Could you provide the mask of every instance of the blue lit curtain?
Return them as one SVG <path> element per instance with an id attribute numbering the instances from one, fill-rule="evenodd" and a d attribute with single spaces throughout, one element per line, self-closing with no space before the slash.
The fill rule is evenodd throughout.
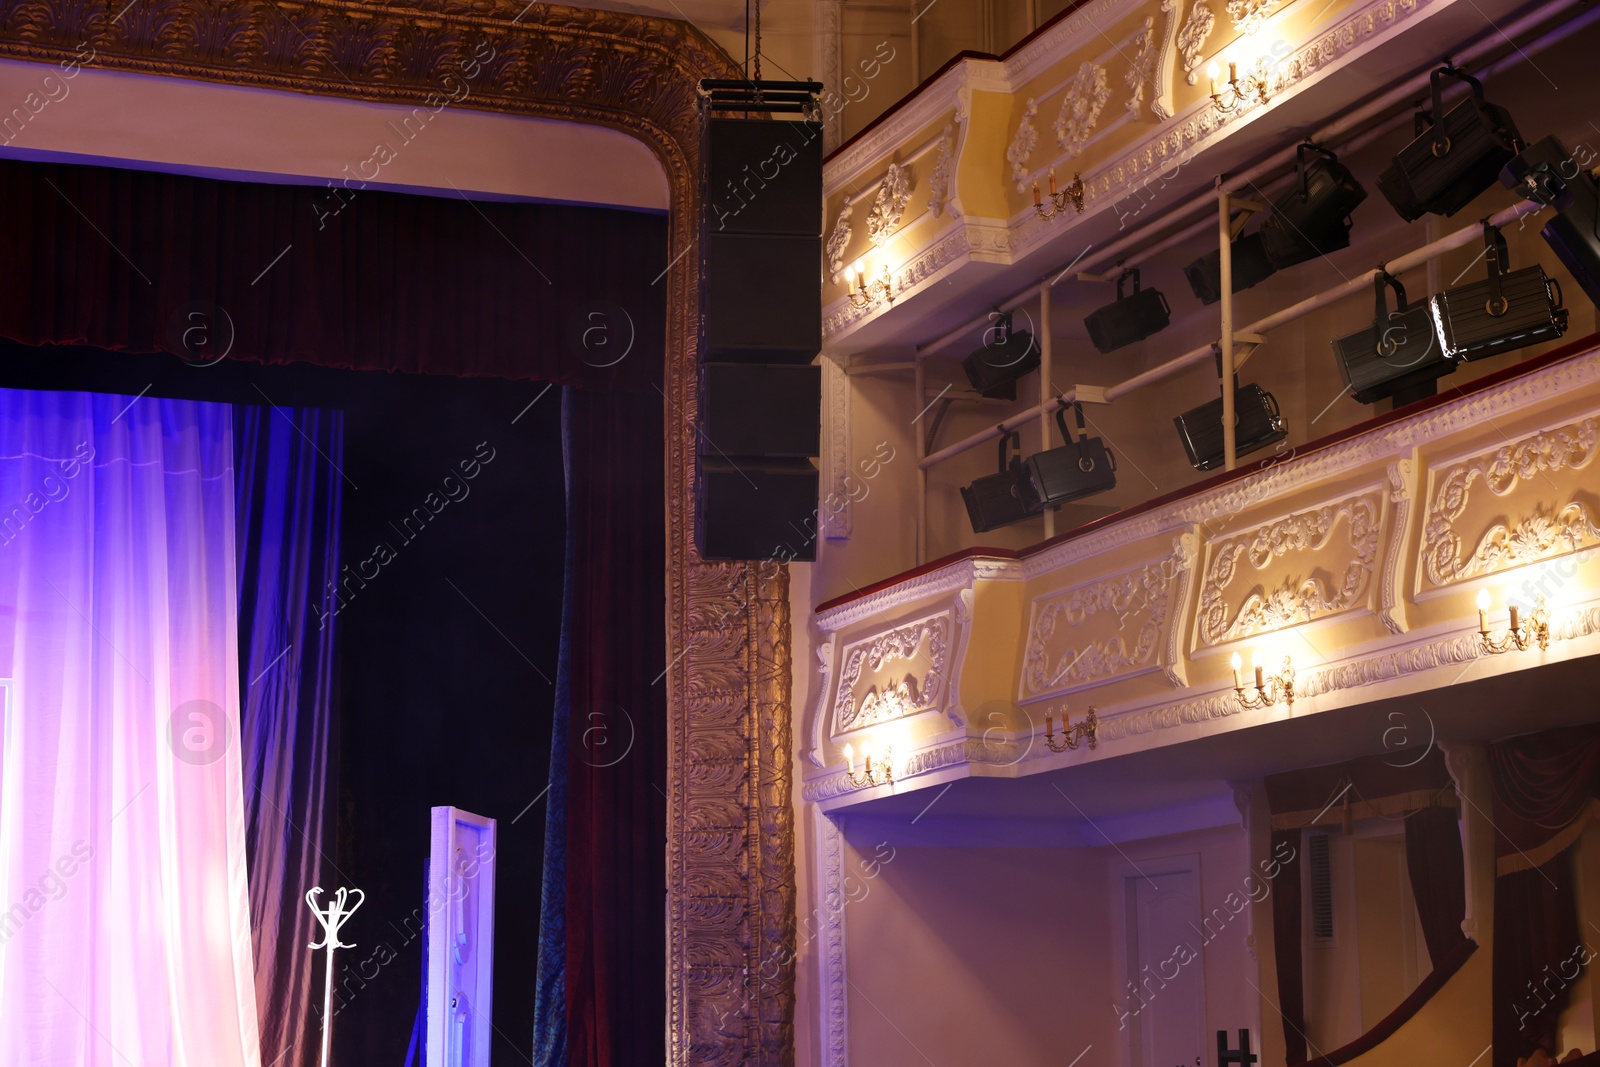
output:
<path id="1" fill-rule="evenodd" d="M 327 598 L 337 578 L 342 479 L 343 415 L 339 411 L 239 406 L 234 411 L 236 459 L 239 647 L 243 773 L 256 991 L 263 1065 L 310 1067 L 316 1063 L 321 1030 L 320 963 L 306 947 L 321 937 L 303 897 L 308 887 L 346 885 L 327 857 L 333 853 L 328 770 L 333 742 L 332 709 L 338 692 L 334 653 L 335 619 Z"/>

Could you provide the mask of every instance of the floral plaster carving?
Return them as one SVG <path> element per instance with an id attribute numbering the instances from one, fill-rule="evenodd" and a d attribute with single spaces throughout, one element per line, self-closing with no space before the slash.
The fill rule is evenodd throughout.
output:
<path id="1" fill-rule="evenodd" d="M 835 283 L 844 270 L 845 258 L 852 235 L 851 219 L 853 207 L 847 198 L 836 219 L 835 224 L 826 243 L 826 249 L 832 279 Z"/>
<path id="2" fill-rule="evenodd" d="M 1018 193 L 1024 193 L 1028 190 L 1029 162 L 1037 143 L 1038 133 L 1032 121 L 1039 111 L 1036 100 L 1030 97 L 1027 101 L 1018 129 L 1006 153 L 1006 159 L 1011 163 L 1011 175 Z"/>
<path id="3" fill-rule="evenodd" d="M 845 648 L 834 707 L 835 734 L 858 729 L 934 708 L 941 698 L 947 669 L 951 621 L 948 612 L 901 626 Z M 864 672 L 879 673 L 897 662 L 918 661 L 924 665 L 921 681 L 911 675 L 872 687 L 858 704 L 854 691 Z"/>
<path id="4" fill-rule="evenodd" d="M 1153 82 L 1156 57 L 1153 16 L 1147 16 L 1134 41 L 1135 54 L 1123 79 L 1131 92 L 1125 106 L 1130 119 L 1137 119 L 1143 107 L 1146 90 Z"/>
<path id="5" fill-rule="evenodd" d="M 930 199 L 929 209 L 936 218 L 942 216 L 949 198 L 954 161 L 955 133 L 953 124 L 946 124 L 940 139 L 934 166 L 929 178 Z"/>
<path id="6" fill-rule="evenodd" d="M 1381 503 L 1377 493 L 1291 516 L 1215 544 L 1201 591 L 1198 636 L 1201 643 L 1211 645 L 1301 623 L 1350 608 L 1360 602 L 1368 588 L 1377 551 Z M 1241 556 L 1258 575 L 1272 568 L 1285 571 L 1279 583 L 1270 589 L 1255 583 L 1235 612 L 1227 602 L 1227 592 L 1238 576 Z M 1324 570 L 1333 536 L 1343 526 L 1348 552 L 1337 551 L 1338 575 Z M 1303 572 L 1273 566 L 1289 556 L 1309 556 Z"/>
<path id="7" fill-rule="evenodd" d="M 1207 0 L 1196 0 L 1188 18 L 1179 32 L 1177 41 L 1189 85 L 1195 84 L 1198 80 L 1205 44 L 1215 25 L 1215 16 L 1208 6 Z"/>
<path id="8" fill-rule="evenodd" d="M 1183 0 L 1163 0 L 1160 10 L 1165 14 L 1164 29 L 1153 65 L 1152 99 L 1149 105 L 1152 112 L 1160 121 L 1174 117 L 1175 109 L 1172 94 L 1172 75 L 1177 55 L 1177 35 Z"/>
<path id="9" fill-rule="evenodd" d="M 1280 6 L 1280 0 L 1228 0 L 1226 8 L 1235 28 L 1242 34 L 1251 34 L 1260 28 L 1265 22 Z"/>
<path id="10" fill-rule="evenodd" d="M 1437 587 L 1542 559 L 1563 552 L 1572 552 L 1600 542 L 1600 528 L 1584 502 L 1575 498 L 1561 505 L 1539 502 L 1512 523 L 1493 523 L 1464 555 L 1464 537 L 1456 524 L 1467 510 L 1474 487 L 1480 482 L 1496 497 L 1508 497 L 1529 481 L 1538 488 L 1546 475 L 1589 467 L 1600 443 L 1600 428 L 1592 418 L 1556 430 L 1544 431 L 1450 467 L 1438 476 L 1424 531 L 1423 556 L 1427 579 Z"/>
<path id="11" fill-rule="evenodd" d="M 869 239 L 875 246 L 882 247 L 891 239 L 900 222 L 912 190 L 912 179 L 910 167 L 891 163 L 880 185 L 867 221 Z"/>
<path id="12" fill-rule="evenodd" d="M 1069 158 L 1077 155 L 1090 138 L 1101 113 L 1110 96 L 1106 70 L 1096 64 L 1084 60 L 1065 96 L 1053 128 L 1059 145 Z"/>
<path id="13" fill-rule="evenodd" d="M 1022 699 L 1064 691 L 1155 666 L 1162 636 L 1169 626 L 1169 607 L 1174 584 L 1184 569 L 1183 547 L 1179 547 L 1174 556 L 1043 598 L 1036 605 L 1024 657 Z M 1074 640 L 1074 631 L 1084 630 L 1080 639 Z"/>

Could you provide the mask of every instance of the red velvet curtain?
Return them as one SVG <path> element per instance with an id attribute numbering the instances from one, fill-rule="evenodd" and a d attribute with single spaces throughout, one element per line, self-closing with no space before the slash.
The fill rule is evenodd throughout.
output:
<path id="1" fill-rule="evenodd" d="M 83 343 L 106 349 L 209 357 L 225 344 L 230 357 L 269 362 L 301 360 L 347 368 L 543 380 L 598 389 L 656 393 L 665 326 L 661 286 L 651 283 L 666 265 L 666 220 L 656 215 L 562 205 L 480 202 L 352 188 L 235 182 L 133 170 L 0 159 L 0 256 L 6 284 L 0 287 L 0 335 L 27 343 Z"/>
<path id="2" fill-rule="evenodd" d="M 1570 1002 L 1572 986 L 1596 952 L 1579 923 L 1570 849 L 1600 792 L 1600 726 L 1586 725 L 1508 739 L 1486 747 L 1493 791 L 1499 877 L 1496 881 L 1493 986 L 1494 1067 L 1510 1067 L 1539 1046 L 1560 1054 L 1557 1032 L 1560 1014 Z"/>
<path id="3" fill-rule="evenodd" d="M 1405 821 L 1405 849 L 1410 883 L 1417 912 L 1432 963 L 1435 968 L 1459 956 L 1467 939 L 1461 928 L 1465 913 L 1465 871 L 1458 810 L 1447 807 L 1428 807 L 1412 813 Z"/>
<path id="4" fill-rule="evenodd" d="M 1278 991 L 1278 1006 L 1284 1032 L 1287 1063 L 1296 1064 L 1306 1061 L 1308 1051 L 1305 1030 L 1302 933 L 1302 891 L 1301 858 L 1303 851 L 1303 835 L 1301 830 L 1275 830 L 1271 837 L 1272 857 L 1292 856 L 1289 860 L 1281 863 L 1279 874 L 1272 884 L 1274 941 Z"/>
<path id="5" fill-rule="evenodd" d="M 665 1062 L 665 887 L 666 761 L 665 616 L 662 434 L 662 407 L 659 396 L 600 397 L 566 389 L 563 402 L 568 480 L 568 582 L 564 656 L 569 698 L 566 863 L 566 1040 L 570 1067 L 627 1067 Z"/>
<path id="6" fill-rule="evenodd" d="M 1539 852 L 1586 814 L 1600 790 L 1600 725 L 1586 725 L 1508 739 L 1486 747 L 1494 789 L 1497 857 L 1508 857 Z M 1527 862 L 1512 865 L 1529 866 Z"/>

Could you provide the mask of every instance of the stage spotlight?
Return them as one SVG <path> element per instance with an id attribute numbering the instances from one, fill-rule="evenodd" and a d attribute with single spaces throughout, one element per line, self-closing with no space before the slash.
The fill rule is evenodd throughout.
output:
<path id="1" fill-rule="evenodd" d="M 1358 402 L 1368 404 L 1387 397 L 1403 397 L 1406 401 L 1433 394 L 1436 379 L 1456 369 L 1454 363 L 1443 355 L 1436 337 L 1427 301 L 1408 305 L 1403 285 L 1388 273 L 1381 270 L 1374 281 L 1376 312 L 1373 324 L 1362 331 L 1331 342 L 1347 387 Z M 1394 289 L 1397 310 L 1387 310 L 1386 289 Z"/>
<path id="2" fill-rule="evenodd" d="M 1010 450 L 1014 445 L 1020 453 L 1020 433 L 1013 431 L 999 438 L 999 473 L 976 479 L 971 485 L 962 488 L 961 492 L 974 532 L 981 533 L 1022 521 L 1041 511 L 1043 506 L 1024 472 L 1020 456 L 1010 456 Z"/>
<path id="3" fill-rule="evenodd" d="M 1274 396 L 1255 383 L 1235 388 L 1236 455 L 1244 455 L 1287 438 L 1287 430 Z M 1225 464 L 1225 450 L 1222 417 L 1222 401 L 1221 396 L 1175 417 L 1174 422 L 1191 464 L 1199 471 L 1213 470 Z"/>
<path id="4" fill-rule="evenodd" d="M 1447 290 L 1431 298 L 1431 312 L 1444 355 L 1453 360 L 1472 361 L 1564 335 L 1569 315 L 1563 307 L 1559 285 L 1537 265 L 1514 271 L 1507 270 L 1508 255 L 1505 241 L 1499 230 L 1485 223 L 1487 279 Z"/>
<path id="5" fill-rule="evenodd" d="M 1257 232 L 1232 241 L 1233 292 L 1237 292 L 1252 287 L 1273 274 L 1275 270 L 1266 252 L 1261 234 Z M 1214 250 L 1194 261 L 1183 269 L 1195 296 L 1204 304 L 1213 304 L 1220 300 L 1221 293 L 1220 270 L 1220 250 Z"/>
<path id="6" fill-rule="evenodd" d="M 1531 146 L 1506 165 L 1501 174 L 1502 183 L 1530 200 L 1553 207 L 1556 213 L 1540 231 L 1543 237 L 1592 302 L 1600 306 L 1600 185 L 1592 173 L 1574 159 L 1557 138 L 1547 137 Z"/>
<path id="7" fill-rule="evenodd" d="M 1033 335 L 1027 331 L 1012 330 L 1012 315 L 1004 313 L 984 333 L 984 346 L 963 360 L 963 368 L 972 386 L 984 397 L 1012 400 L 1016 398 L 1015 382 L 1040 366 L 1040 350 Z"/>
<path id="8" fill-rule="evenodd" d="M 1114 457 L 1101 438 L 1087 436 L 1082 404 L 1074 404 L 1078 431 L 1076 438 L 1068 429 L 1063 408 L 1056 411 L 1056 422 L 1065 444 L 1030 456 L 1023 464 L 1024 472 L 1042 508 L 1053 507 L 1114 488 L 1116 483 Z"/>
<path id="9" fill-rule="evenodd" d="M 1143 339 L 1167 327 L 1170 321 L 1170 309 L 1164 296 L 1159 290 L 1141 290 L 1138 269 L 1125 269 L 1117 279 L 1117 300 L 1092 312 L 1084 321 L 1092 342 L 1101 353 L 1107 353 Z M 1133 293 L 1124 297 L 1123 282 L 1132 277 Z"/>
<path id="10" fill-rule="evenodd" d="M 1404 220 L 1413 221 L 1427 213 L 1451 215 L 1489 188 L 1504 165 L 1521 149 L 1521 139 L 1513 120 L 1504 109 L 1486 102 L 1480 81 L 1449 65 L 1433 71 L 1430 81 L 1431 107 L 1417 116 L 1417 136 L 1380 175 L 1377 185 Z M 1471 88 L 1471 96 L 1444 113 L 1441 100 L 1441 82 L 1445 77 L 1460 80 Z"/>
<path id="11" fill-rule="evenodd" d="M 1266 253 L 1274 268 L 1279 270 L 1349 246 L 1350 214 L 1367 196 L 1367 192 L 1333 152 L 1311 143 L 1298 146 L 1296 164 L 1300 185 L 1273 202 L 1272 212 L 1260 228 Z M 1307 152 L 1320 156 L 1306 164 Z"/>

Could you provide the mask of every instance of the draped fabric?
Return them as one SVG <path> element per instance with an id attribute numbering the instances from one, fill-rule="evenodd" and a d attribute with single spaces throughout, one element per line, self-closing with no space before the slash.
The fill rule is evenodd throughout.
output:
<path id="1" fill-rule="evenodd" d="M 215 1067 L 259 1067 L 240 780 L 231 413 L 222 405 L 90 393 L 0 391 L 0 667 L 8 689 L 0 732 L 0 903 L 0 1063 L 45 1067 L 119 1067 L 128 1063 Z"/>
<path id="2" fill-rule="evenodd" d="M 1559 1053 L 1557 1033 L 1560 1015 L 1570 1001 L 1572 985 L 1595 955 L 1579 926 L 1571 849 L 1595 809 L 1600 787 L 1600 726 L 1588 725 L 1511 738 L 1486 747 L 1493 796 L 1497 860 L 1493 967 L 1495 1067 L 1509 1067 L 1539 1045 Z"/>
<path id="3" fill-rule="evenodd" d="M 1271 837 L 1272 855 L 1293 857 L 1282 863 L 1278 877 L 1272 882 L 1273 924 L 1278 993 L 1278 1006 L 1284 1033 L 1287 1064 L 1303 1063 L 1307 1057 L 1307 1040 L 1305 1031 L 1302 932 L 1302 891 L 1301 858 L 1303 850 L 1303 835 L 1301 830 L 1274 830 Z"/>
<path id="4" fill-rule="evenodd" d="M 566 749 L 564 766 L 553 763 L 551 793 L 561 790 L 564 821 L 550 808 L 551 829 L 565 839 L 547 841 L 546 892 L 561 886 L 562 902 L 546 897 L 544 938 L 565 930 L 563 974 L 542 973 L 536 1019 L 561 1029 L 535 1035 L 540 1067 L 628 1067 L 665 1060 L 664 1026 L 665 906 L 666 705 L 664 684 L 665 532 L 660 517 L 664 475 L 659 456 L 663 414 L 658 396 L 600 397 L 569 389 L 563 395 L 564 450 L 567 474 L 567 579 L 554 754 Z M 558 986 L 564 988 L 564 1013 L 553 1003 Z"/>
<path id="5" fill-rule="evenodd" d="M 242 697 L 242 755 L 256 997 L 264 1062 L 282 1067 L 309 1067 L 316 1063 L 322 1025 L 320 988 L 313 983 L 313 955 L 305 947 L 321 938 L 303 895 L 309 886 L 331 886 L 332 818 L 328 774 L 337 683 L 334 643 L 336 616 L 325 599 L 338 574 L 343 420 L 342 412 L 241 405 L 234 409 L 236 449 L 239 645 Z"/>
<path id="6" fill-rule="evenodd" d="M 1586 725 L 1508 739 L 1486 746 L 1495 799 L 1497 870 L 1502 875 L 1539 866 L 1575 842 L 1600 797 L 1600 725 Z"/>
<path id="7" fill-rule="evenodd" d="M 664 216 L 562 205 L 492 203 L 385 193 L 342 182 L 313 187 L 236 182 L 107 168 L 0 160 L 0 197 L 8 204 L 8 225 L 0 230 L 0 336 L 30 344 L 90 344 L 104 349 L 171 353 L 200 364 L 223 358 L 442 375 L 545 381 L 586 390 L 568 398 L 569 495 L 586 516 L 574 526 L 567 611 L 571 673 L 562 735 L 567 803 L 546 813 L 565 835 L 565 865 L 545 871 L 547 929 L 563 947 L 558 983 L 543 982 L 538 1017 L 561 1027 L 554 1046 L 541 1025 L 539 1048 L 570 1048 L 574 1064 L 663 1061 L 665 746 L 664 559 L 661 383 L 666 319 L 667 224 Z M 282 701 L 252 712 L 251 727 L 294 732 L 296 755 L 287 763 L 258 752 L 260 781 L 288 789 L 294 805 L 285 821 L 306 828 L 316 803 L 304 752 L 318 729 L 305 717 L 290 721 L 289 687 L 297 687 L 302 717 L 308 693 L 324 683 L 318 646 L 278 679 Z M 310 853 L 296 844 L 279 871 L 263 871 L 254 888 L 262 905 Z M 296 996 L 304 971 L 263 960 L 263 973 Z M 262 995 L 269 1041 L 277 1031 L 273 1005 L 285 1003 L 276 989 Z M 264 791 L 252 814 L 257 831 L 274 833 Z M 262 635 L 298 625 L 288 612 L 263 624 Z M 611 766 L 601 744 L 628 745 L 629 755 Z"/>
<path id="8" fill-rule="evenodd" d="M 1416 811 L 1405 819 L 1405 848 L 1407 865 L 1414 903 L 1432 964 L 1436 968 L 1459 956 L 1467 939 L 1461 928 L 1465 915 L 1465 871 L 1458 810 L 1436 805 Z"/>
<path id="9" fill-rule="evenodd" d="M 1518 1060 L 1542 1046 L 1560 1058 L 1557 1031 L 1560 1016 L 1570 1002 L 1572 987 L 1592 955 L 1593 938 L 1579 927 L 1570 850 L 1560 853 L 1543 866 L 1498 877 L 1495 884 L 1492 986 L 1494 1067 L 1514 1067 Z"/>
<path id="10" fill-rule="evenodd" d="M 6 225 L 0 228 L 0 263 L 8 264 L 0 294 L 0 335 L 28 343 L 85 343 L 112 350 L 165 351 L 203 362 L 226 356 L 264 362 L 310 361 L 336 367 L 543 380 L 593 389 L 654 392 L 665 329 L 663 286 L 653 284 L 667 266 L 665 218 L 649 214 L 565 205 L 484 202 L 370 191 L 358 181 L 302 186 L 236 182 L 121 169 L 0 159 L 0 202 L 6 205 Z"/>
<path id="11" fill-rule="evenodd" d="M 1370 817 L 1405 818 L 1406 850 L 1412 893 L 1434 968 L 1453 972 L 1471 951 L 1460 928 L 1465 915 L 1465 873 L 1454 787 L 1442 752 L 1433 749 L 1409 766 L 1371 757 L 1269 776 L 1263 781 L 1273 824 L 1273 856 L 1293 854 L 1273 883 L 1273 922 L 1278 985 L 1278 1010 L 1284 1026 L 1287 1064 L 1307 1062 L 1302 934 L 1303 910 L 1299 859 L 1304 828 Z M 1314 1062 L 1343 1062 L 1371 1045 L 1371 1031 L 1345 1049 Z M 1409 1001 L 1396 1012 L 1414 1010 L 1421 1005 Z"/>

